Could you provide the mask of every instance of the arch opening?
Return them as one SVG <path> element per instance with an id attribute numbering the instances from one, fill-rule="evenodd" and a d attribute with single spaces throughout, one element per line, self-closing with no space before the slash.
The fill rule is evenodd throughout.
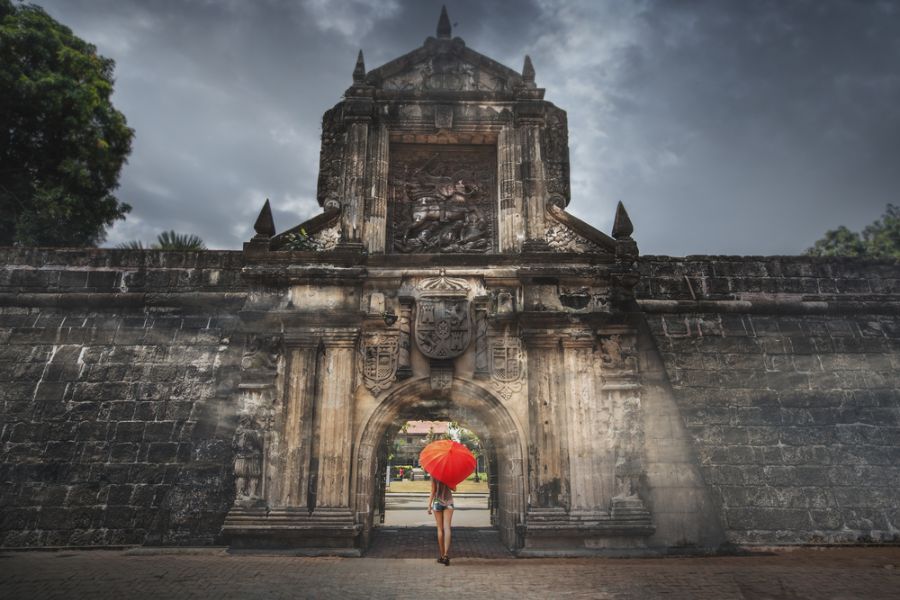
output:
<path id="1" fill-rule="evenodd" d="M 379 470 L 382 474 L 386 457 L 384 439 L 395 434 L 405 420 L 444 420 L 462 423 L 480 436 L 490 465 L 492 521 L 499 531 L 502 542 L 511 550 L 520 547 L 519 525 L 523 522 L 525 506 L 525 449 L 522 429 L 498 398 L 477 383 L 455 378 L 449 390 L 432 390 L 428 377 L 407 382 L 382 399 L 361 430 L 356 449 L 352 501 L 357 523 L 362 525 L 362 545 L 369 546 L 377 510 L 381 509 L 379 496 L 383 491 L 383 478 L 379 478 Z"/>
<path id="2" fill-rule="evenodd" d="M 495 524 L 497 515 L 495 497 L 490 494 L 492 490 L 496 492 L 496 477 L 492 483 L 487 471 L 495 471 L 490 462 L 493 446 L 486 433 L 465 422 L 441 420 L 407 420 L 402 417 L 390 427 L 378 453 L 378 486 L 376 487 L 374 525 L 390 527 L 434 527 L 434 518 L 426 513 L 426 505 L 431 483 L 429 474 L 419 463 L 420 452 L 430 442 L 441 439 L 453 439 L 469 447 L 476 457 L 476 470 L 463 482 L 459 484 L 454 495 L 456 512 L 453 523 L 455 527 L 485 529 Z"/>

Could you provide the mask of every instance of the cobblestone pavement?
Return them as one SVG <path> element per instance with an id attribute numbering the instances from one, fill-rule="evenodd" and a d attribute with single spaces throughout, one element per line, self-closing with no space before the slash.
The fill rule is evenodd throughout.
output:
<path id="1" fill-rule="evenodd" d="M 652 598 L 794 600 L 832 600 L 900 598 L 900 548 L 857 548 L 853 549 L 802 550 L 750 557 L 640 559 L 492 559 L 458 558 L 447 568 L 429 559 L 303 558 L 282 556 L 228 555 L 221 551 L 140 555 L 113 551 L 4 553 L 0 559 L 0 598 L 6 600 L 60 598 L 119 599 L 197 599 L 314 598 L 326 599 L 379 598 L 452 598 L 456 599 L 537 598 L 544 600 L 563 598 L 636 599 Z"/>

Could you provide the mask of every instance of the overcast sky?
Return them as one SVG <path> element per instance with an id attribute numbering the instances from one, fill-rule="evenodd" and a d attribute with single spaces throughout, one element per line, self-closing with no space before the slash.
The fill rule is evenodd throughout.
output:
<path id="1" fill-rule="evenodd" d="M 549 0 L 515 1 L 466 0 L 446 2 L 454 31 L 468 46 L 519 71 L 525 54 L 530 54 L 547 99 L 569 112 L 573 213 L 609 233 L 616 202 L 624 201 L 635 225 L 635 236 L 644 254 L 797 254 L 828 230 L 843 224 L 857 230 L 880 216 L 888 202 L 900 203 L 900 0 Z M 163 230 L 197 233 L 213 248 L 237 248 L 252 236 L 252 224 L 265 198 L 271 199 L 279 232 L 319 212 L 315 194 L 321 116 L 348 88 L 358 49 L 363 49 L 369 70 L 420 46 L 434 31 L 442 2 L 426 0 L 35 0 L 117 64 L 114 102 L 136 132 L 133 152 L 121 177 L 120 199 L 134 206 L 130 216 L 110 230 L 106 246 L 137 238 L 149 243 Z"/>

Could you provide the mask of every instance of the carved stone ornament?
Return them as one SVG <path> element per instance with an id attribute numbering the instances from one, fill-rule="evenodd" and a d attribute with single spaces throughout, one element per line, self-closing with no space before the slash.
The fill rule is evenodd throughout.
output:
<path id="1" fill-rule="evenodd" d="M 398 365 L 399 345 L 399 332 L 385 332 L 377 331 L 363 333 L 360 343 L 360 370 L 363 376 L 364 385 L 373 393 L 377 394 L 389 388 L 396 378 Z"/>
<path id="2" fill-rule="evenodd" d="M 432 390 L 439 391 L 444 391 L 449 390 L 452 386 L 454 371 L 452 362 L 440 360 L 432 360 L 430 367 L 430 386 Z"/>
<path id="3" fill-rule="evenodd" d="M 634 351 L 630 339 L 623 338 L 621 334 L 600 335 L 600 353 L 602 366 L 606 369 L 617 371 L 632 371 L 635 367 L 635 362 Z"/>
<path id="4" fill-rule="evenodd" d="M 548 226 L 546 230 L 545 237 L 548 244 L 553 251 L 560 252 L 585 253 L 600 253 L 604 251 L 601 248 L 592 242 L 581 236 L 561 223 L 556 223 Z"/>
<path id="5" fill-rule="evenodd" d="M 455 358 L 463 354 L 470 344 L 472 335 L 472 323 L 468 298 L 468 287 L 465 280 L 446 276 L 442 269 L 440 276 L 423 279 L 418 286 L 419 298 L 416 302 L 414 328 L 414 337 L 421 352 L 428 358 L 444 360 Z"/>
<path id="6" fill-rule="evenodd" d="M 383 89 L 395 91 L 428 91 L 432 90 L 449 91 L 484 91 L 499 92 L 507 89 L 507 81 L 499 74 L 472 64 L 451 55 L 441 54 L 411 66 L 408 70 L 385 79 L 383 83 Z"/>
<path id="7" fill-rule="evenodd" d="M 260 496 L 260 485 L 262 473 L 263 443 L 263 438 L 258 420 L 250 415 L 241 415 L 234 442 L 235 456 L 234 471 L 235 477 L 236 505 L 252 505 Z"/>
<path id="8" fill-rule="evenodd" d="M 420 350 L 425 356 L 435 359 L 449 359 L 457 357 L 465 352 L 471 340 L 471 319 L 469 313 L 469 302 L 464 298 L 427 298 L 422 298 L 416 303 L 415 340 Z"/>
<path id="9" fill-rule="evenodd" d="M 389 235 L 392 251 L 404 253 L 484 253 L 494 251 L 495 245 L 496 203 L 495 199 L 496 153 L 490 146 L 467 146 L 445 147 L 409 144 L 399 144 L 391 148 L 389 180 Z"/>
<path id="10" fill-rule="evenodd" d="M 315 249 L 321 251 L 327 251 L 335 249 L 340 241 L 340 227 L 336 224 L 324 229 L 310 236 L 310 241 L 314 248 Z"/>
<path id="11" fill-rule="evenodd" d="M 245 371 L 274 371 L 277 367 L 277 363 L 280 345 L 280 338 L 263 336 L 259 337 L 254 336 L 249 341 L 248 346 L 241 359 L 241 369 Z"/>
<path id="12" fill-rule="evenodd" d="M 509 333 L 508 328 L 504 335 L 491 339 L 489 356 L 491 384 L 503 398 L 508 400 L 512 394 L 522 390 L 522 380 L 524 365 L 521 343 L 518 337 Z"/>

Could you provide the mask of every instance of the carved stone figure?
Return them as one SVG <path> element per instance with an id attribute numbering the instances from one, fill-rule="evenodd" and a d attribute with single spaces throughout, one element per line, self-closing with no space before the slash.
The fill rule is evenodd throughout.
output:
<path id="1" fill-rule="evenodd" d="M 263 440 L 258 421 L 249 415 L 244 415 L 240 419 L 235 440 L 235 461 L 234 465 L 236 497 L 236 503 L 241 504 L 252 503 L 260 497 L 260 487 L 262 472 Z"/>
<path id="2" fill-rule="evenodd" d="M 392 245 L 395 251 L 406 253 L 421 252 L 465 252 L 482 253 L 494 249 L 494 171 L 491 167 L 496 157 L 477 146 L 469 146 L 465 152 L 459 146 L 451 150 L 410 144 L 397 147 L 392 151 L 390 172 Z"/>
<path id="3" fill-rule="evenodd" d="M 600 356 L 602 365 L 606 370 L 625 371 L 631 371 L 635 369 L 635 357 L 633 348 L 634 340 L 629 337 L 624 337 L 619 334 L 611 334 L 613 335 L 600 336 Z"/>
<path id="4" fill-rule="evenodd" d="M 249 342 L 249 346 L 243 355 L 241 361 L 241 370 L 246 371 L 259 372 L 272 371 L 276 370 L 280 340 L 276 337 L 253 337 Z"/>

